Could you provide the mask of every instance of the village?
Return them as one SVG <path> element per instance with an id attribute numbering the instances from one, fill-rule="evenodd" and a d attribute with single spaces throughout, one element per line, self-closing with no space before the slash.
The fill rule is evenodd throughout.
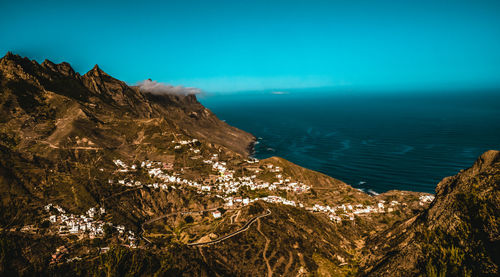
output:
<path id="1" fill-rule="evenodd" d="M 129 230 L 126 230 L 125 226 L 121 225 L 114 225 L 110 222 L 106 222 L 101 219 L 107 213 L 104 207 L 90 207 L 85 214 L 80 215 L 68 214 L 64 209 L 57 205 L 50 203 L 44 207 L 45 212 L 49 215 L 48 218 L 52 227 L 57 229 L 57 233 L 62 236 L 67 235 L 75 235 L 81 238 L 87 237 L 90 239 L 99 238 L 104 236 L 107 228 L 111 228 L 118 233 L 118 237 L 122 242 L 124 244 L 130 247 L 136 247 L 137 239 L 133 231 Z"/>
<path id="2" fill-rule="evenodd" d="M 106 214 L 105 207 L 92 207 L 87 210 L 85 214 L 77 215 L 68 213 L 61 207 L 55 204 L 49 203 L 43 209 L 47 217 L 41 222 L 50 222 L 47 234 L 56 234 L 62 237 L 76 236 L 77 239 L 93 239 L 105 237 L 106 233 L 116 233 L 119 241 L 122 246 L 132 248 L 136 248 L 138 244 L 137 236 L 133 231 L 127 230 L 125 226 L 121 225 L 115 225 L 111 222 L 107 222 L 103 219 Z M 64 260 L 71 261 L 71 259 L 66 259 L 69 250 L 63 245 L 56 250 L 52 257 L 50 264 L 55 264 Z M 26 233 L 37 233 L 40 229 L 32 225 L 25 225 L 19 231 Z M 106 252 L 110 247 L 101 247 L 100 252 Z M 72 259 L 79 259 L 78 256 Z"/>
<path id="3" fill-rule="evenodd" d="M 354 220 L 356 216 L 368 215 L 374 213 L 389 213 L 395 211 L 402 205 L 407 205 L 394 200 L 388 202 L 381 200 L 373 206 L 356 203 L 348 203 L 332 207 L 328 205 L 318 205 L 310 206 L 295 200 L 290 200 L 280 195 L 272 195 L 280 191 L 301 194 L 310 192 L 311 187 L 298 181 L 294 181 L 291 177 L 285 176 L 282 169 L 278 166 L 268 163 L 261 167 L 258 159 L 252 158 L 245 160 L 247 170 L 252 171 L 252 175 L 235 177 L 235 170 L 228 168 L 226 161 L 220 161 L 218 153 L 211 154 L 201 162 L 210 166 L 213 173 L 208 176 L 201 182 L 194 181 L 180 177 L 180 172 L 167 172 L 173 170 L 173 166 L 166 166 L 163 162 L 151 161 L 141 161 L 141 167 L 146 168 L 149 176 L 160 181 L 150 184 L 145 184 L 132 180 L 118 180 L 118 184 L 130 187 L 140 187 L 145 186 L 156 189 L 175 189 L 179 187 L 186 186 L 196 189 L 199 194 L 204 194 L 218 197 L 224 200 L 224 208 L 231 209 L 242 207 L 257 201 L 262 201 L 298 207 L 314 213 L 324 213 L 332 222 L 339 223 L 343 220 Z M 197 140 L 182 140 L 176 143 L 174 148 L 189 147 L 190 152 L 200 154 L 200 150 L 193 147 Z M 251 191 L 264 191 L 268 195 L 260 197 L 242 197 L 241 189 L 247 189 Z M 129 166 L 121 160 L 114 160 L 117 170 L 123 172 L 136 169 L 136 165 Z M 420 206 L 432 202 L 434 196 L 430 195 L 420 196 Z M 272 173 L 274 181 L 270 182 L 261 180 L 258 174 Z M 222 216 L 219 212 L 213 212 L 214 219 Z M 114 183 L 113 179 L 108 182 Z M 197 158 L 202 157 L 198 154 Z"/>
<path id="4" fill-rule="evenodd" d="M 311 187 L 287 176 L 279 166 L 269 163 L 261 164 L 258 159 L 251 158 L 244 161 L 247 170 L 253 173 L 248 176 L 235 176 L 235 170 L 228 167 L 228 163 L 219 159 L 219 153 L 211 154 L 200 162 L 211 167 L 212 174 L 203 177 L 202 181 L 195 181 L 182 177 L 183 168 L 178 172 L 174 172 L 174 166 L 163 162 L 146 160 L 139 163 L 129 165 L 120 159 L 113 160 L 116 172 L 125 174 L 136 171 L 140 168 L 145 169 L 150 178 L 157 181 L 152 183 L 142 183 L 131 178 L 109 179 L 108 184 L 140 189 L 146 187 L 152 189 L 168 191 L 185 187 L 193 189 L 199 194 L 214 197 L 221 199 L 226 210 L 242 208 L 256 201 L 260 201 L 297 207 L 313 213 L 321 213 L 328 217 L 333 223 L 340 223 L 344 220 L 354 221 L 356 216 L 364 216 L 375 213 L 389 213 L 397 210 L 400 206 L 406 204 L 393 200 L 388 202 L 381 199 L 376 205 L 366 205 L 358 203 L 350 203 L 334 206 L 315 204 L 310 206 L 297 200 L 290 200 L 283 196 L 287 193 L 298 194 L 303 194 L 311 192 Z M 46 218 L 50 223 L 50 231 L 62 236 L 74 235 L 80 239 L 87 238 L 91 239 L 104 237 L 106 233 L 111 231 L 116 234 L 122 245 L 133 248 L 137 247 L 138 241 L 136 234 L 122 225 L 116 225 L 105 221 L 106 215 L 106 210 L 103 206 L 90 207 L 85 214 L 77 215 L 66 212 L 61 206 L 50 203 L 44 207 Z M 175 150 L 187 146 L 190 153 L 196 154 L 195 159 L 201 159 L 200 150 L 193 146 L 200 143 L 194 139 L 190 140 L 173 141 Z M 57 250 L 53 257 L 53 262 L 58 262 L 68 251 L 64 247 Z M 419 199 L 419 204 L 424 205 L 433 201 L 434 195 L 422 195 Z M 258 191 L 265 195 L 256 197 L 244 196 L 243 191 L 249 192 Z M 212 212 L 212 216 L 215 220 L 224 216 L 219 209 Z M 21 228 L 22 232 L 32 232 L 36 229 L 31 224 Z M 266 174 L 273 181 L 265 181 L 260 178 L 260 174 Z"/>

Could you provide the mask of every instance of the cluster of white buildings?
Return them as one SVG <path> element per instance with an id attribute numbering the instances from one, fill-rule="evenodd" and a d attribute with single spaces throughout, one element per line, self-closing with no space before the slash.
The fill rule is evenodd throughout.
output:
<path id="1" fill-rule="evenodd" d="M 272 164 L 265 165 L 270 172 L 279 173 L 275 175 L 277 181 L 271 183 L 257 180 L 256 181 L 257 175 L 246 176 L 233 178 L 234 171 L 227 169 L 225 162 L 215 161 L 217 158 L 217 154 L 215 154 L 208 160 L 204 160 L 203 163 L 212 164 L 212 169 L 217 172 L 219 176 L 216 181 L 216 190 L 220 191 L 226 194 L 234 193 L 238 192 L 239 188 L 246 185 L 251 190 L 265 189 L 273 191 L 278 189 L 281 190 L 292 191 L 296 193 L 304 193 L 310 191 L 310 187 L 302 183 L 290 181 L 290 178 L 284 178 L 281 173 L 281 168 Z M 254 163 L 258 163 L 259 160 L 253 159 L 251 160 L 247 160 L 247 163 L 253 164 Z M 254 172 L 259 173 L 261 169 L 255 169 Z"/>
<path id="2" fill-rule="evenodd" d="M 434 195 L 421 195 L 419 198 L 419 205 L 422 206 L 433 201 L 435 197 Z"/>
<path id="3" fill-rule="evenodd" d="M 275 203 L 293 206 L 296 207 L 298 207 L 297 206 L 302 208 L 305 206 L 301 203 L 296 203 L 296 202 L 292 200 L 288 200 L 279 196 L 268 196 L 264 197 L 258 198 L 252 200 L 252 202 L 255 201 L 260 200 L 271 203 Z"/>
<path id="4" fill-rule="evenodd" d="M 299 193 L 309 192 L 311 187 L 300 182 L 294 182 L 283 174 L 281 167 L 271 164 L 266 164 L 263 169 L 273 173 L 275 182 L 267 182 L 257 179 L 257 175 L 234 177 L 234 170 L 227 169 L 227 163 L 219 160 L 218 154 L 212 154 L 209 159 L 203 160 L 203 163 L 211 165 L 216 174 L 211 176 L 211 181 L 200 183 L 178 177 L 176 173 L 172 175 L 164 173 L 161 167 L 161 163 L 148 161 L 143 162 L 142 166 L 148 168 L 148 172 L 151 177 L 159 178 L 163 182 L 145 185 L 157 189 L 177 188 L 166 183 L 184 185 L 196 188 L 199 193 L 212 193 L 225 200 L 225 207 L 230 208 L 244 206 L 259 200 L 304 208 L 303 204 L 277 196 L 268 196 L 254 199 L 232 196 L 242 188 L 247 187 L 251 190 L 257 190 L 261 189 L 270 191 L 283 190 Z M 392 201 L 386 206 L 386 201 L 381 200 L 374 206 L 358 204 L 345 204 L 335 207 L 325 206 L 316 204 L 312 207 L 305 207 L 307 211 L 325 213 L 334 222 L 342 222 L 341 216 L 354 220 L 354 216 L 373 213 L 382 213 L 395 211 L 395 207 L 401 204 L 396 201 Z M 126 186 L 142 186 L 141 182 L 118 180 L 119 183 Z M 434 196 L 420 196 L 420 203 L 426 203 L 432 201 Z M 262 167 L 252 165 L 250 169 L 256 173 L 262 172 Z M 126 164 L 119 160 L 115 160 L 115 164 L 121 168 L 128 168 Z M 181 145 L 190 144 L 198 140 L 179 141 Z M 245 162 L 252 164 L 260 162 L 255 159 L 250 159 Z M 221 216 L 217 215 L 213 216 L 217 218 Z"/>
<path id="5" fill-rule="evenodd" d="M 49 219 L 50 222 L 57 225 L 59 234 L 63 235 L 66 234 L 88 234 L 90 238 L 100 237 L 104 235 L 104 226 L 105 222 L 101 220 L 95 220 L 95 217 L 106 214 L 106 210 L 102 207 L 98 209 L 93 207 L 88 210 L 85 215 L 80 215 L 68 214 L 61 208 L 57 205 L 49 204 L 45 206 L 45 210 L 50 214 Z M 52 208 L 56 209 L 59 213 L 54 215 L 52 212 Z"/>
<path id="6" fill-rule="evenodd" d="M 373 213 L 381 213 L 385 212 L 383 202 L 379 202 L 377 207 L 369 206 L 371 205 L 365 206 L 361 204 L 343 204 L 336 207 L 331 207 L 328 205 L 324 206 L 322 205 L 316 204 L 312 207 L 305 208 L 308 210 L 314 212 L 319 212 L 326 213 L 331 220 L 338 223 L 342 221 L 341 216 L 347 217 L 351 220 L 354 220 L 354 215 L 366 214 Z"/>
<path id="7" fill-rule="evenodd" d="M 165 183 L 174 183 L 182 185 L 186 185 L 188 186 L 197 188 L 201 190 L 201 184 L 197 183 L 197 182 L 172 175 L 166 174 L 159 168 L 152 168 L 148 170 L 148 174 L 152 177 L 155 177 L 163 181 L 164 183 L 160 184 L 159 183 L 149 184 L 145 185 L 156 189 L 159 188 L 163 189 L 167 189 L 168 187 Z"/>
<path id="8" fill-rule="evenodd" d="M 282 197 L 278 196 L 267 196 L 258 198 L 254 198 L 252 199 L 248 198 L 228 196 L 224 198 L 225 203 L 225 207 L 230 208 L 249 205 L 249 204 L 259 200 L 271 203 L 277 203 L 297 207 L 297 206 L 302 208 L 305 206 L 301 203 L 296 203 L 296 202 L 292 200 L 288 200 Z"/>
<path id="9" fill-rule="evenodd" d="M 281 172 L 281 168 L 278 166 L 276 166 L 272 164 L 270 164 L 266 165 L 266 166 L 270 172 L 277 172 L 275 173 Z"/>
<path id="10" fill-rule="evenodd" d="M 180 140 L 176 142 L 177 141 L 172 141 L 172 143 L 176 143 L 182 145 L 186 145 L 193 144 L 199 141 L 197 140 L 199 139 L 192 139 L 190 140 Z"/>
<path id="11" fill-rule="evenodd" d="M 69 214 L 59 206 L 51 203 L 44 207 L 45 211 L 50 214 L 49 216 L 49 220 L 53 225 L 57 226 L 59 236 L 60 235 L 65 235 L 70 234 L 79 235 L 83 235 L 87 234 L 91 239 L 104 236 L 104 231 L 105 225 L 109 225 L 111 227 L 116 229 L 120 235 L 128 240 L 130 246 L 135 247 L 136 243 L 136 238 L 134 233 L 130 230 L 126 231 L 124 226 L 121 225 L 115 226 L 111 223 L 95 219 L 106 214 L 105 208 L 101 207 L 92 207 L 88 209 L 84 215 L 79 215 Z M 53 209 L 57 210 L 59 212 L 54 214 Z"/>
<path id="12" fill-rule="evenodd" d="M 267 164 L 266 167 L 269 172 L 271 172 L 276 173 L 275 178 L 278 180 L 269 185 L 281 190 L 292 191 L 296 193 L 305 193 L 310 191 L 310 186 L 304 184 L 300 182 L 295 182 L 283 176 L 281 167 L 273 165 L 274 164 Z"/>
<path id="13" fill-rule="evenodd" d="M 195 143 L 199 141 L 197 139 L 193 139 L 191 140 L 186 140 L 172 141 L 173 144 L 178 144 L 174 146 L 174 149 L 178 149 L 182 148 L 182 146 L 186 145 L 190 145 Z"/>
<path id="14" fill-rule="evenodd" d="M 343 204 L 336 207 L 325 206 L 317 204 L 311 207 L 307 207 L 302 203 L 291 200 L 278 196 L 271 195 L 269 196 L 251 199 L 247 198 L 229 196 L 224 198 L 226 207 L 229 208 L 244 206 L 259 200 L 267 202 L 288 205 L 303 208 L 311 212 L 325 213 L 333 222 L 340 223 L 342 220 L 341 216 L 346 217 L 350 220 L 354 220 L 354 215 L 357 215 L 373 213 L 385 213 L 386 211 L 384 203 L 385 201 L 378 202 L 376 207 L 370 205 L 366 206 L 361 204 Z M 395 208 L 392 207 L 400 204 L 396 201 L 390 203 L 391 207 L 386 210 L 391 213 Z"/>
<path id="15" fill-rule="evenodd" d="M 267 165 L 269 171 L 277 173 L 276 176 L 277 181 L 270 183 L 257 180 L 257 175 L 234 177 L 234 170 L 227 169 L 227 163 L 222 161 L 218 161 L 218 154 L 213 154 L 210 159 L 204 160 L 203 162 L 212 166 L 212 170 L 216 172 L 212 179 L 212 183 L 201 184 L 197 182 L 176 176 L 177 174 L 168 174 L 163 171 L 161 162 L 143 161 L 140 166 L 148 169 L 148 174 L 152 177 L 160 179 L 162 183 L 147 184 L 146 186 L 158 189 L 168 189 L 169 184 L 175 184 L 184 185 L 196 188 L 200 192 L 220 193 L 226 195 L 237 193 L 243 187 L 248 187 L 251 191 L 261 189 L 273 191 L 276 190 L 282 190 L 291 191 L 297 193 L 304 193 L 310 191 L 310 187 L 302 183 L 291 181 L 290 178 L 284 178 L 280 168 L 271 164 Z M 142 182 L 127 180 L 118 180 L 119 184 L 130 187 L 138 187 L 143 186 Z M 115 165 L 119 167 L 119 171 L 135 169 L 135 165 L 129 166 L 120 160 L 114 160 Z M 249 160 L 248 162 L 254 163 L 256 160 Z M 109 183 L 113 183 L 113 180 L 109 180 Z"/>

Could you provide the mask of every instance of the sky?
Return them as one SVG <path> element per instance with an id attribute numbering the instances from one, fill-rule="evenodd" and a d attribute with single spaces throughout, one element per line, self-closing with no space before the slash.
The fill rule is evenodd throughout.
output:
<path id="1" fill-rule="evenodd" d="M 250 90 L 276 90 L 316 88 L 375 90 L 422 90 L 500 88 L 500 1 L 389 0 L 303 1 L 235 1 L 189 1 L 44 1 L 0 0 L 0 56 L 9 51 L 41 61 L 47 58 L 55 62 L 67 61 L 82 75 L 96 64 L 111 75 L 132 84 L 150 78 L 159 82 L 198 88 L 206 92 L 230 92 Z"/>

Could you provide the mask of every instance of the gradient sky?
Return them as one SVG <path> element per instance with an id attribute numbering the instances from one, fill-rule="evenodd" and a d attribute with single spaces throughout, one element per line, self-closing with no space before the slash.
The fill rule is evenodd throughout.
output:
<path id="1" fill-rule="evenodd" d="M 109 1 L 105 3 L 84 1 L 0 1 L 0 55 L 10 51 L 41 61 L 47 58 L 55 62 L 68 61 L 80 74 L 88 71 L 96 62 L 106 72 L 131 84 L 147 78 L 171 84 L 198 87 L 208 92 L 222 92 L 246 90 L 305 88 L 312 87 L 357 88 L 368 90 L 416 90 L 494 88 L 500 87 L 500 1 L 387 0 L 305 1 L 207 1 Z"/>

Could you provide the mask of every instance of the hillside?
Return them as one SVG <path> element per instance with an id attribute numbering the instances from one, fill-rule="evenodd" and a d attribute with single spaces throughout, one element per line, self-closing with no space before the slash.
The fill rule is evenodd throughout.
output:
<path id="1" fill-rule="evenodd" d="M 364 276 L 499 276 L 500 254 L 500 151 L 489 151 L 480 156 L 472 167 L 454 176 L 443 179 L 437 186 L 435 199 L 428 209 L 394 228 L 381 233 L 370 240 L 371 255 L 364 265 Z"/>
<path id="2" fill-rule="evenodd" d="M 97 66 L 82 76 L 75 72 L 68 63 L 55 64 L 47 60 L 40 64 L 35 61 L 9 53 L 0 60 L 2 96 L 2 124 L 13 133 L 22 137 L 23 145 L 35 142 L 54 148 L 59 147 L 79 147 L 79 141 L 70 141 L 70 137 L 81 136 L 94 143 L 94 148 L 121 148 L 127 143 L 137 145 L 145 139 L 151 138 L 148 128 L 166 129 L 223 146 L 241 155 L 248 155 L 254 137 L 219 120 L 208 110 L 199 103 L 194 95 L 181 96 L 168 94 L 156 95 L 140 92 L 138 87 L 132 87 L 108 75 Z M 125 129 L 131 134 L 122 138 Z M 126 129 L 132 126 L 138 129 Z"/>
<path id="3" fill-rule="evenodd" d="M 252 135 L 224 123 L 197 101 L 195 95 L 152 94 L 113 78 L 96 66 L 84 75 L 75 72 L 68 63 L 55 64 L 47 60 L 41 63 L 9 53 L 0 62 L 0 274 L 13 275 L 102 276 L 115 274 L 141 276 L 157 275 L 246 276 L 291 276 L 304 275 L 337 276 L 398 274 L 403 266 L 417 275 L 427 268 L 433 272 L 440 269 L 440 252 L 428 252 L 436 258 L 422 268 L 422 258 L 412 260 L 406 256 L 437 250 L 429 247 L 435 240 L 440 245 L 454 247 L 456 240 L 444 241 L 441 232 L 427 232 L 422 237 L 430 240 L 409 252 L 399 251 L 400 256 L 393 256 L 404 243 L 414 238 L 432 221 L 437 231 L 463 227 L 474 234 L 471 248 L 485 254 L 480 260 L 486 269 L 467 268 L 468 272 L 495 272 L 498 262 L 488 243 L 497 243 L 498 227 L 495 219 L 498 214 L 498 154 L 488 151 L 473 168 L 445 180 L 438 185 L 436 199 L 429 193 L 391 191 L 378 195 L 370 195 L 334 178 L 302 167 L 278 157 L 258 160 L 250 156 L 254 139 Z M 475 229 L 477 221 L 489 228 L 487 234 Z M 411 226 L 416 234 L 408 238 L 403 226 Z M 473 178 L 480 178 L 482 185 L 472 186 Z M 481 211 L 480 217 L 471 217 L 475 211 Z M 450 214 L 454 209 L 464 213 Z M 460 252 L 463 258 L 471 254 Z"/>

